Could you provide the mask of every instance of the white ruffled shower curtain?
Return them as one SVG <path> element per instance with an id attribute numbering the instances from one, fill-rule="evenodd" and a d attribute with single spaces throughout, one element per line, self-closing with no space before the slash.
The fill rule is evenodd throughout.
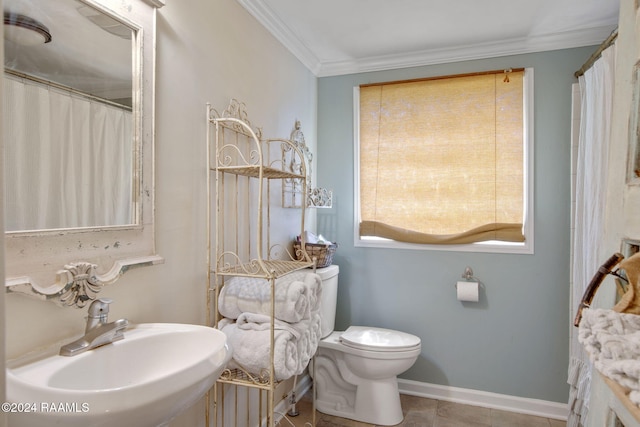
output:
<path id="1" fill-rule="evenodd" d="M 132 115 L 130 111 L 24 79 L 5 76 L 3 101 L 5 153 L 5 225 L 7 231 L 118 225 L 133 223 L 132 183 L 134 154 L 132 140 Z"/>
<path id="2" fill-rule="evenodd" d="M 568 372 L 568 382 L 570 386 L 568 427 L 576 427 L 586 425 L 592 368 L 587 355 L 578 340 L 578 329 L 572 326 L 578 305 L 591 278 L 608 255 L 600 252 L 604 236 L 605 221 L 603 208 L 606 204 L 610 131 L 614 87 L 615 45 L 603 51 L 601 57 L 579 79 L 581 101 L 580 110 L 580 128 L 577 159 L 575 190 L 575 203 L 572 269 L 570 360 Z"/>

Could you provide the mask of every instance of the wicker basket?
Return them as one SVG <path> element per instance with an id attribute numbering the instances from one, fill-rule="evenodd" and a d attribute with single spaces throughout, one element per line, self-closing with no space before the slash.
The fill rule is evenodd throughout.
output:
<path id="1" fill-rule="evenodd" d="M 316 268 L 322 268 L 331 265 L 333 260 L 333 256 L 337 249 L 338 244 L 325 245 L 327 244 L 316 244 L 306 243 L 305 248 L 307 253 L 313 260 L 314 256 L 317 260 Z M 297 241 L 293 243 L 294 251 L 298 260 L 302 260 L 301 247 L 301 243 Z"/>

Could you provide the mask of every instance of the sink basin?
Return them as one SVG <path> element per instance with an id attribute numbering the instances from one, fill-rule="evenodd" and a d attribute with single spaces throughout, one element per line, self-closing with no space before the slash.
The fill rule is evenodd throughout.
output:
<path id="1" fill-rule="evenodd" d="M 8 412 L 11 427 L 73 426 L 130 426 L 135 427 L 163 425 L 196 402 L 210 389 L 232 356 L 224 334 L 219 330 L 203 326 L 185 324 L 152 323 L 135 325 L 126 330 L 124 339 L 72 357 L 59 356 L 57 347 L 48 353 L 12 361 L 7 364 L 7 400 L 12 403 L 14 412 Z"/>

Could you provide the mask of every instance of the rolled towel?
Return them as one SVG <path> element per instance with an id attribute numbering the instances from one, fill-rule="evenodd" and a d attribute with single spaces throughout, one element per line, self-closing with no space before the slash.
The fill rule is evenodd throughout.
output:
<path id="1" fill-rule="evenodd" d="M 315 353 L 319 342 L 321 323 L 320 313 L 314 313 L 310 319 L 306 319 L 296 323 L 290 323 L 278 320 L 274 320 L 274 335 L 279 331 L 286 331 L 290 333 L 297 348 L 298 366 L 294 374 L 298 375 L 302 373 L 307 366 L 311 358 Z M 265 315 L 252 313 L 242 313 L 238 318 L 236 322 L 238 328 L 242 330 L 262 331 L 269 332 L 270 328 L 270 317 Z"/>
<path id="2" fill-rule="evenodd" d="M 305 284 L 309 289 L 309 297 L 310 313 L 313 313 L 319 311 L 322 297 L 322 281 L 319 275 L 314 273 L 306 273 L 303 280 Z"/>
<path id="3" fill-rule="evenodd" d="M 236 319 L 244 312 L 249 312 L 270 315 L 271 311 L 270 301 L 271 297 L 270 283 L 265 279 L 241 277 L 233 277 L 225 283 L 220 293 L 218 301 L 218 310 L 224 317 Z M 310 317 L 310 308 L 309 285 L 298 279 L 304 279 L 304 276 L 292 274 L 276 280 L 275 285 L 275 318 L 286 322 L 295 323 Z"/>
<path id="4" fill-rule="evenodd" d="M 300 338 L 298 341 L 298 349 L 299 365 L 297 373 L 298 375 L 302 373 L 315 353 L 319 343 L 321 324 L 321 318 L 319 312 L 312 315 L 311 319 L 303 321 L 293 326 L 299 329 L 302 333 Z"/>
<path id="5" fill-rule="evenodd" d="M 235 319 L 223 318 L 217 322 L 216 328 L 220 330 L 221 330 L 226 326 L 230 324 L 235 323 Z"/>
<path id="6" fill-rule="evenodd" d="M 243 323 L 244 328 L 240 328 L 237 322 L 227 324 L 221 329 L 226 335 L 233 350 L 233 359 L 236 364 L 251 373 L 260 376 L 269 370 L 270 362 L 270 330 L 262 327 L 249 327 L 247 323 Z M 300 363 L 298 355 L 297 338 L 288 328 L 280 329 L 276 328 L 274 332 L 274 377 L 279 381 L 287 379 L 298 373 Z"/>
<path id="7" fill-rule="evenodd" d="M 264 314 L 245 312 L 240 315 L 236 321 L 237 327 L 244 330 L 265 331 L 270 330 L 270 325 L 271 321 L 269 316 Z M 274 330 L 282 330 L 287 331 L 292 334 L 293 338 L 299 339 L 301 335 L 301 331 L 296 328 L 293 324 L 278 319 L 274 319 Z"/>

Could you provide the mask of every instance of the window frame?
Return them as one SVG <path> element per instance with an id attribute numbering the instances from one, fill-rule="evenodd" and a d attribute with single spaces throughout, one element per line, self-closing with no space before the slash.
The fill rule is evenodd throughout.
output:
<path id="1" fill-rule="evenodd" d="M 529 254 L 534 254 L 534 94 L 534 68 L 525 68 L 523 83 L 523 142 L 524 146 L 523 155 L 524 180 L 523 184 L 524 204 L 523 232 L 526 242 L 518 243 L 494 241 L 469 244 L 441 245 L 408 243 L 373 237 L 361 237 L 359 233 L 359 225 L 361 221 L 360 208 L 360 128 L 360 107 L 359 86 L 353 87 L 354 162 L 354 247 L 363 247 L 397 249 L 470 252 Z"/>

